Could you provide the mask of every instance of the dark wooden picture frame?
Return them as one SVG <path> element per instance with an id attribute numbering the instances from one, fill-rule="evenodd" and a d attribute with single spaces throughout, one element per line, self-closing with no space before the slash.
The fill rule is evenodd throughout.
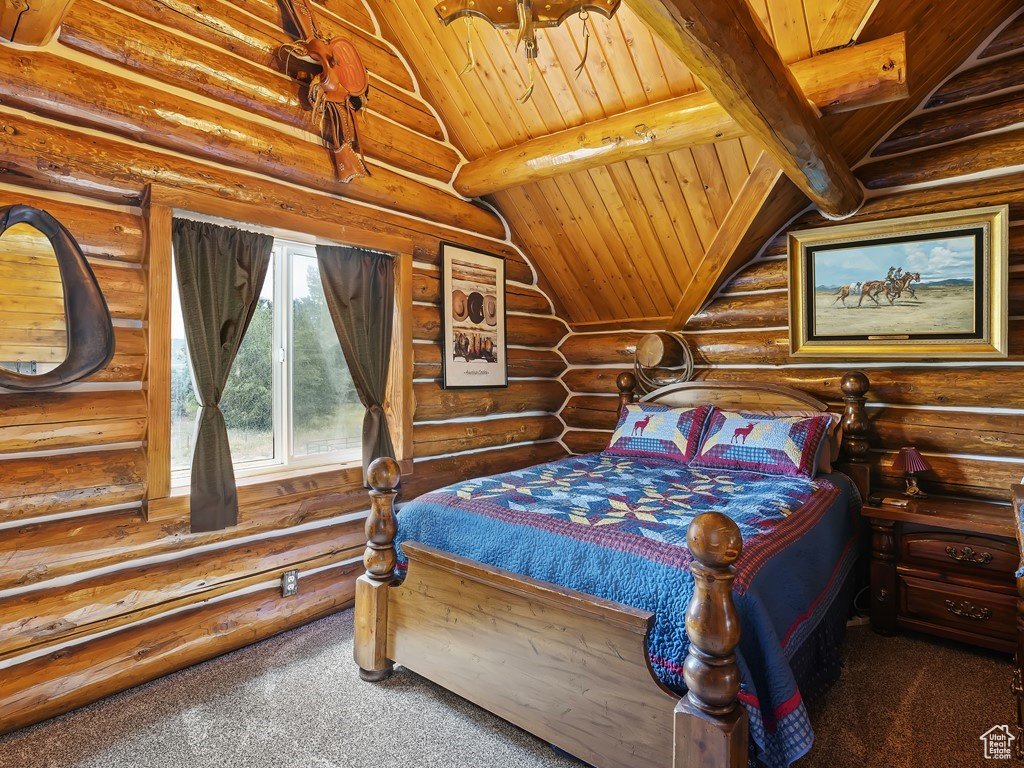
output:
<path id="1" fill-rule="evenodd" d="M 442 385 L 446 389 L 481 388 L 502 388 L 508 386 L 505 258 L 449 242 L 441 242 Z"/>

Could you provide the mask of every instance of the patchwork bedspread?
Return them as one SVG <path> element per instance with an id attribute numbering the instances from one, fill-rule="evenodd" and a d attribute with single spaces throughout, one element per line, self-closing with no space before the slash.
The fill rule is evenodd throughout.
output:
<path id="1" fill-rule="evenodd" d="M 657 616 L 647 647 L 656 675 L 677 693 L 685 693 L 681 667 L 688 647 L 683 618 L 694 589 L 685 532 L 690 521 L 701 512 L 722 511 L 738 523 L 744 540 L 735 587 L 742 628 L 738 657 L 743 681 L 740 699 L 749 712 L 753 752 L 767 767 L 786 766 L 807 752 L 814 740 L 808 717 L 788 659 L 820 622 L 856 559 L 856 492 L 847 477 L 832 473 L 812 480 L 719 470 L 699 470 L 672 463 L 591 453 L 509 473 L 459 483 L 420 497 L 400 510 L 398 542 L 412 540 L 491 565 L 652 612 Z M 400 551 L 400 570 L 407 564 Z"/>

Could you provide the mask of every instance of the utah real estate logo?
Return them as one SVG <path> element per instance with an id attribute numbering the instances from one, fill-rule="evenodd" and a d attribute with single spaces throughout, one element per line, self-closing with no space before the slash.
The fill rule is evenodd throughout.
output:
<path id="1" fill-rule="evenodd" d="M 991 728 L 979 737 L 984 744 L 984 758 L 989 759 L 1011 759 L 1012 751 L 1012 743 L 1016 738 L 1011 732 L 1009 726 L 999 725 Z"/>

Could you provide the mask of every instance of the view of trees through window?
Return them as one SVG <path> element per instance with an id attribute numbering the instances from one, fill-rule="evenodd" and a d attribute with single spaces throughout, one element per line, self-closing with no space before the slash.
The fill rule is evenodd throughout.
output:
<path id="1" fill-rule="evenodd" d="M 233 366 L 220 405 L 227 424 L 235 467 L 338 462 L 359 457 L 363 412 L 328 311 L 313 246 L 277 241 L 261 296 Z M 175 287 L 172 305 L 172 470 L 183 471 L 190 466 L 198 402 L 193 385 L 180 304 Z"/>

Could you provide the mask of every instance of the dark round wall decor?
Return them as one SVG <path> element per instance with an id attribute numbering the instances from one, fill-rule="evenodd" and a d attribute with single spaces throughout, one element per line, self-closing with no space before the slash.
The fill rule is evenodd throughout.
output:
<path id="1" fill-rule="evenodd" d="M 77 242 L 64 226 L 47 212 L 25 205 L 14 205 L 0 209 L 0 235 L 17 224 L 26 224 L 36 229 L 49 240 L 54 252 L 63 286 L 64 308 L 67 342 L 67 351 L 63 361 L 50 371 L 38 374 L 27 374 L 0 368 L 0 387 L 16 390 L 33 391 L 50 389 L 79 380 L 103 368 L 112 358 L 115 344 L 113 329 L 107 304 L 94 275 Z M 0 326 L 0 335 L 5 331 Z"/>

